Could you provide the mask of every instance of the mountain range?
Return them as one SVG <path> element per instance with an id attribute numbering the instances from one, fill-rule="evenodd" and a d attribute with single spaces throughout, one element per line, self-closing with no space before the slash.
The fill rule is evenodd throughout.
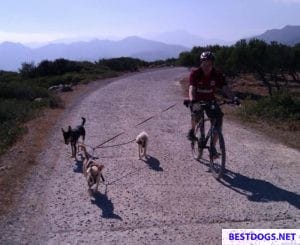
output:
<path id="1" fill-rule="evenodd" d="M 184 31 L 176 31 L 172 32 L 164 33 L 150 37 L 155 40 L 151 40 L 135 36 L 128 37 L 118 41 L 93 39 L 89 41 L 77 41 L 69 43 L 55 42 L 36 48 L 31 48 L 23 44 L 10 42 L 4 42 L 0 44 L 0 70 L 6 70 L 17 71 L 23 62 L 29 63 L 33 62 L 36 64 L 43 60 L 54 60 L 59 58 L 63 58 L 71 60 L 83 60 L 96 61 L 103 58 L 112 58 L 125 56 L 142 59 L 147 61 L 151 61 L 170 58 L 177 58 L 181 52 L 190 50 L 192 46 L 205 46 L 210 44 L 231 45 L 233 43 L 226 43 L 225 41 L 213 39 L 206 39 L 189 33 Z M 294 26 L 288 25 L 281 29 L 276 29 L 268 30 L 262 34 L 254 37 L 268 42 L 275 41 L 292 46 L 300 42 L 300 26 Z"/>
<path id="2" fill-rule="evenodd" d="M 268 30 L 262 34 L 254 37 L 255 38 L 263 40 L 269 43 L 272 41 L 275 41 L 286 45 L 293 46 L 298 43 L 300 43 L 300 26 L 296 26 L 288 25 L 280 29 L 276 29 Z"/>
<path id="3" fill-rule="evenodd" d="M 180 45 L 167 44 L 161 42 L 148 40 L 140 37 L 132 36 L 133 37 L 128 37 L 119 41 L 101 40 L 96 39 L 86 42 L 76 42 L 67 44 L 63 43 L 53 43 L 37 48 L 30 48 L 20 43 L 4 42 L 0 44 L 0 70 L 10 70 L 14 71 L 18 70 L 23 62 L 31 62 L 38 63 L 43 60 L 54 60 L 59 58 L 63 58 L 71 60 L 83 60 L 96 61 L 103 58 L 126 57 L 130 57 L 142 59 L 148 61 L 171 58 L 177 58 L 181 52 L 190 50 L 188 48 Z"/>

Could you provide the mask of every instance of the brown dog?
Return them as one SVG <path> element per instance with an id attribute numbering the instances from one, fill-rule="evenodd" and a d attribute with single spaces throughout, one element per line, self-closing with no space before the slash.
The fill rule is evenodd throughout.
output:
<path id="1" fill-rule="evenodd" d="M 94 190 L 94 192 L 98 191 L 99 181 L 100 183 L 100 177 L 104 183 L 105 180 L 103 176 L 102 171 L 104 167 L 104 165 L 98 164 L 94 162 L 92 162 L 88 168 L 87 171 L 87 176 L 86 176 L 89 189 L 89 191 L 92 190 L 92 186 L 96 184 L 96 186 Z"/>

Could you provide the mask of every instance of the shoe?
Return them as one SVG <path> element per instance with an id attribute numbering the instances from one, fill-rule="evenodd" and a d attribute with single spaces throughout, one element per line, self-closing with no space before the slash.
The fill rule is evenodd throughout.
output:
<path id="1" fill-rule="evenodd" d="M 190 129 L 187 136 L 187 139 L 193 142 L 198 140 L 194 133 L 194 130 L 192 129 Z"/>
<path id="2" fill-rule="evenodd" d="M 211 147 L 210 149 L 210 153 L 214 159 L 218 158 L 219 157 L 219 153 L 217 151 L 215 147 Z"/>

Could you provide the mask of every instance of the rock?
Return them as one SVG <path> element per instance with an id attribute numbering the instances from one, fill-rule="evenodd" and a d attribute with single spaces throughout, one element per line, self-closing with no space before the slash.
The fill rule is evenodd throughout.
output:
<path id="1" fill-rule="evenodd" d="M 35 98 L 34 101 L 35 102 L 41 102 L 42 100 L 42 98 L 38 97 L 39 98 Z"/>

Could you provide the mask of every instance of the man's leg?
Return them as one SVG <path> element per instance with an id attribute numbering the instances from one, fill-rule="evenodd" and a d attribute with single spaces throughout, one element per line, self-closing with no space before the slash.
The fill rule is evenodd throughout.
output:
<path id="1" fill-rule="evenodd" d="M 191 128 L 188 133 L 187 137 L 190 141 L 194 141 L 198 139 L 196 137 L 195 134 L 195 128 L 197 123 L 195 119 L 195 117 L 194 119 L 192 115 L 191 122 Z"/>
<path id="2" fill-rule="evenodd" d="M 189 131 L 187 136 L 188 140 L 192 141 L 192 142 L 197 140 L 196 136 L 195 135 L 195 130 L 196 126 L 200 119 L 203 112 L 204 111 L 195 111 L 191 110 L 191 129 Z"/>

